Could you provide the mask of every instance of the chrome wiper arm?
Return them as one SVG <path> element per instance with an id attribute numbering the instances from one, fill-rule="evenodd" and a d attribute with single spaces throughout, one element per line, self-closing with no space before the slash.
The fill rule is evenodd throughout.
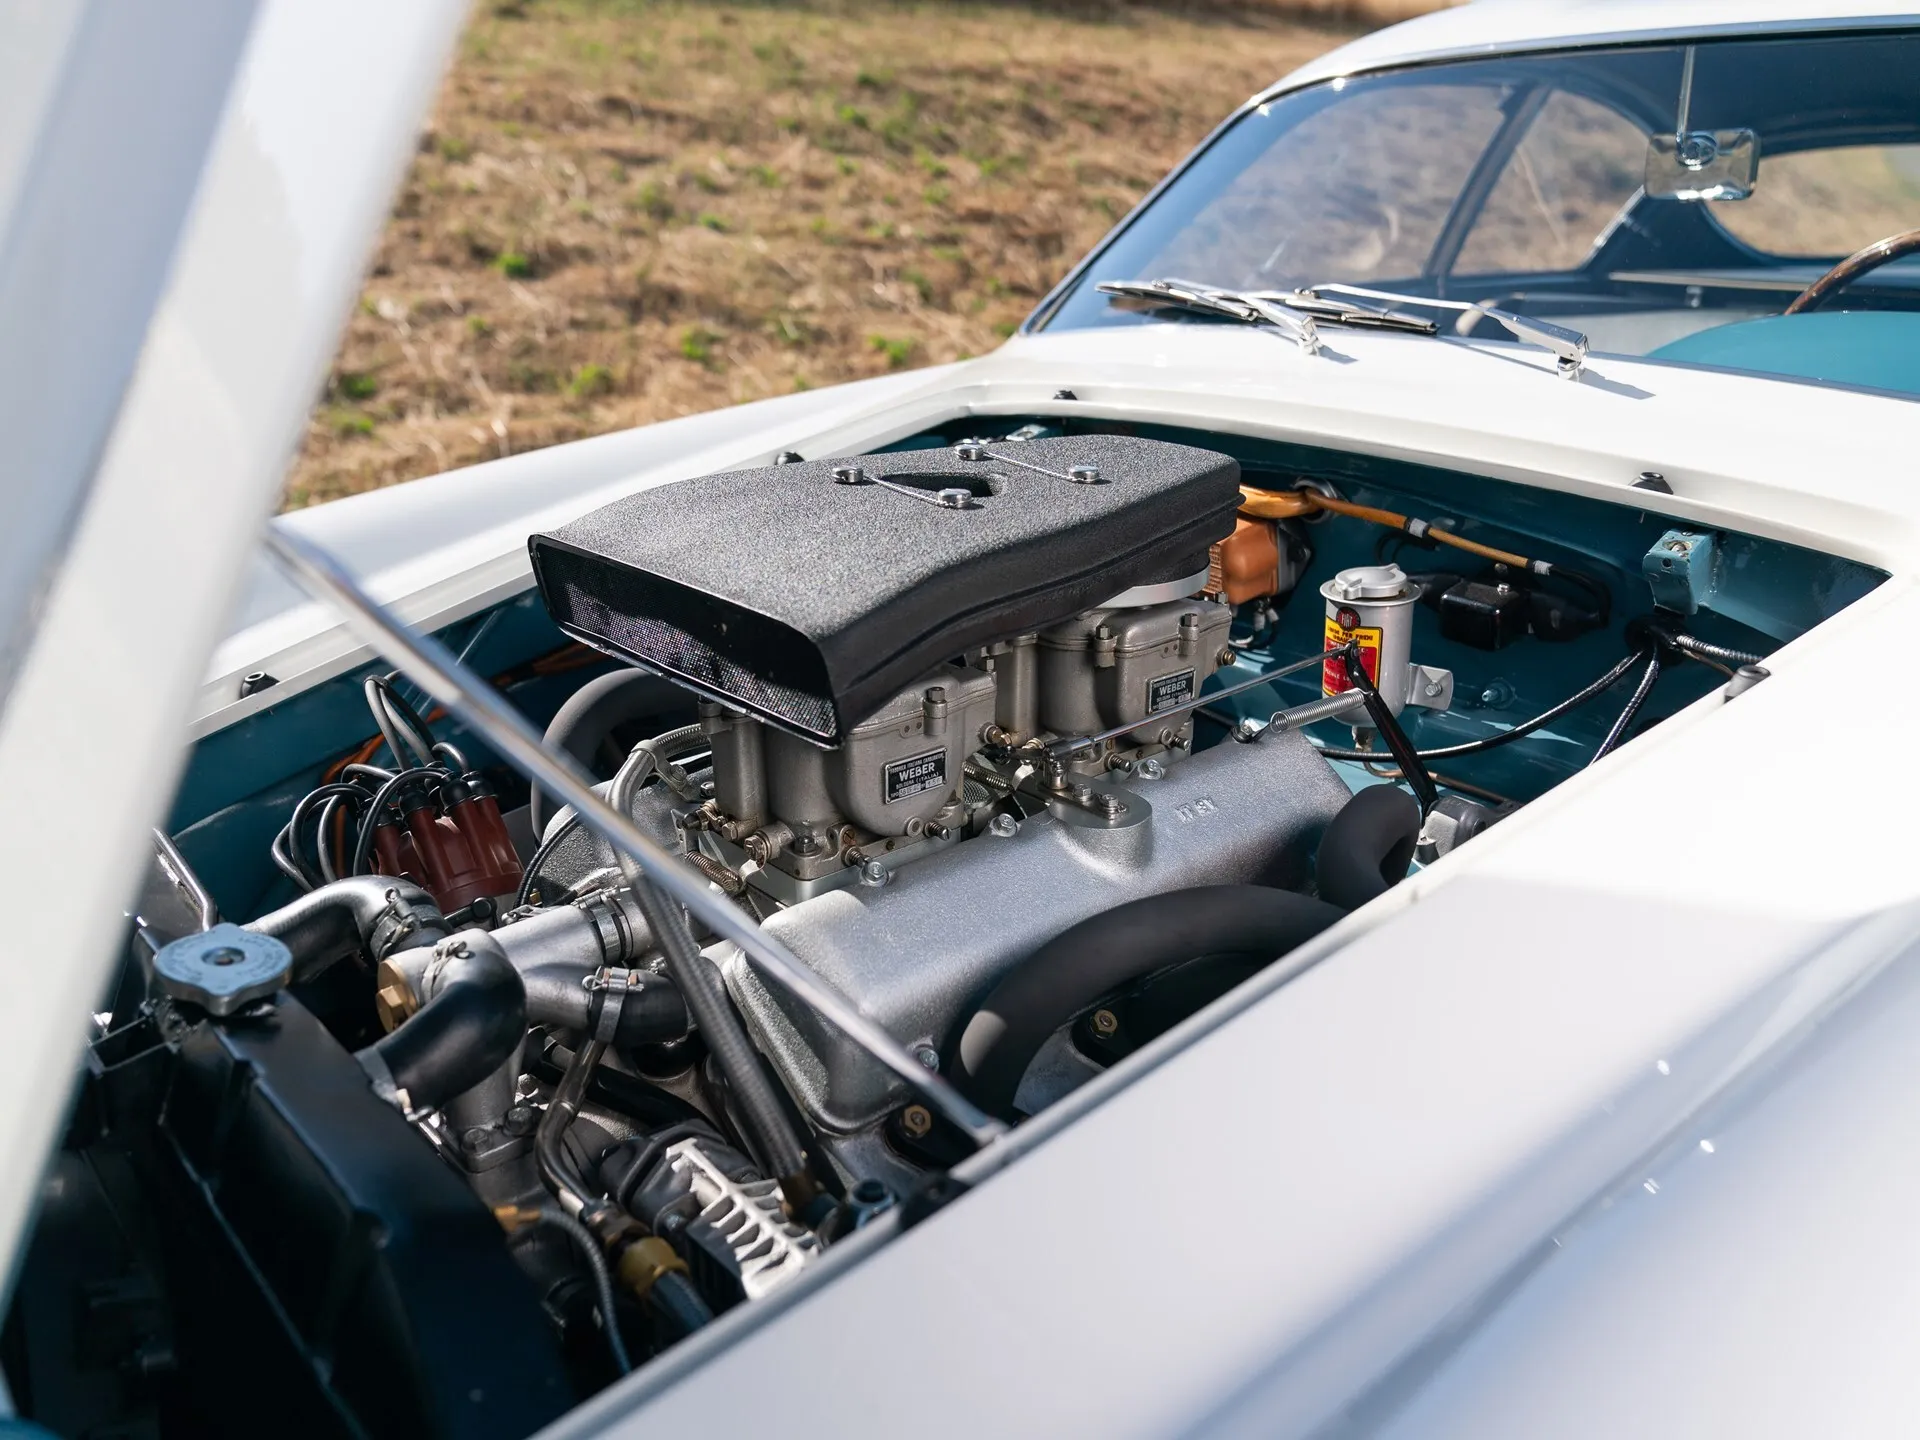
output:
<path id="1" fill-rule="evenodd" d="M 1437 324 L 1432 320 L 1391 310 L 1323 296 L 1310 291 L 1262 291 L 1247 293 L 1248 300 L 1266 300 L 1317 320 L 1359 328 L 1374 328 L 1429 335 L 1437 334 Z"/>
<path id="2" fill-rule="evenodd" d="M 1096 282 L 1095 289 L 1114 298 L 1143 304 L 1149 307 L 1173 309 L 1231 319 L 1241 323 L 1269 326 L 1296 342 L 1308 354 L 1318 354 L 1321 344 L 1312 316 L 1285 307 L 1267 294 L 1250 295 L 1176 278 L 1146 281 L 1112 280 Z"/>
<path id="3" fill-rule="evenodd" d="M 1579 331 L 1484 304 L 1401 294 L 1336 283 L 1327 283 L 1309 287 L 1306 293 L 1311 295 L 1336 294 L 1380 301 L 1397 305 L 1407 305 L 1482 315 L 1495 321 L 1518 339 L 1536 345 L 1555 355 L 1557 372 L 1569 379 L 1577 379 L 1584 369 L 1589 347 L 1588 337 Z"/>

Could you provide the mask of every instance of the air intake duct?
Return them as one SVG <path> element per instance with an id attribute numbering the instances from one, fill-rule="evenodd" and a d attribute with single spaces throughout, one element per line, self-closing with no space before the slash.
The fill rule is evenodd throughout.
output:
<path id="1" fill-rule="evenodd" d="M 639 492 L 529 541 L 535 575 L 548 610 L 565 633 L 826 746 L 917 679 L 968 648 L 1053 624 L 1133 589 L 1205 575 L 1210 545 L 1232 532 L 1239 500 L 1239 466 L 1228 456 L 1186 446 L 1122 436 L 1083 436 L 1025 442 L 994 442 L 800 463 L 699 477 Z"/>

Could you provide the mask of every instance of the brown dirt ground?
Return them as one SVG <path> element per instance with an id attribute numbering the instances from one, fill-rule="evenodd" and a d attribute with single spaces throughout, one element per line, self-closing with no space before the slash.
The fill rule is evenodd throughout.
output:
<path id="1" fill-rule="evenodd" d="M 805 0 L 762 4 L 659 0 L 494 0 L 475 11 L 383 240 L 285 491 L 289 509 L 518 451 L 760 397 L 981 353 L 996 345 L 1067 268 L 1182 154 L 1248 94 L 1367 25 L 1433 6 L 1433 0 L 1254 0 L 1230 10 L 1217 5 L 905 3 Z"/>

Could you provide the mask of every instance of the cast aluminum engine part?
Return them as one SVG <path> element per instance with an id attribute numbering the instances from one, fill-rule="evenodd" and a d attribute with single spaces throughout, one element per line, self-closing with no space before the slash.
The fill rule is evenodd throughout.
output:
<path id="1" fill-rule="evenodd" d="M 1039 634 L 1039 720 L 1042 728 L 1056 735 L 1096 734 L 1136 720 L 1142 727 L 1122 737 L 1124 746 L 1168 746 L 1184 741 L 1191 716 L 1183 710 L 1161 725 L 1153 717 L 1188 704 L 1221 663 L 1232 659 L 1227 641 L 1233 617 L 1230 606 L 1184 596 L 1165 603 L 1133 607 L 1095 609 Z M 1206 577 L 1195 576 L 1195 590 Z"/>
<path id="2" fill-rule="evenodd" d="M 979 746 L 981 733 L 995 719 L 995 676 L 980 671 L 947 664 L 901 692 L 874 713 L 848 728 L 846 739 L 835 750 L 827 751 L 782 731 L 769 730 L 765 738 L 769 810 L 799 835 L 819 834 L 842 820 L 880 838 L 914 835 L 958 797 L 965 760 Z"/>
<path id="3" fill-rule="evenodd" d="M 769 917 L 765 926 L 823 978 L 903 1042 L 947 1050 L 982 995 L 1038 946 L 1090 915 L 1143 896 L 1205 883 L 1301 884 L 1320 832 L 1349 797 L 1348 789 L 1304 738 L 1289 732 L 1249 745 L 1219 745 L 1167 768 L 1161 780 L 1092 783 L 1092 805 L 1059 800 L 1016 824 L 1007 814 L 988 832 L 896 870 L 885 887 L 851 887 L 817 895 Z M 850 1134 L 882 1118 L 905 1098 L 904 1088 L 818 1018 L 767 987 L 738 949 L 723 944 L 712 952 L 760 1044 L 776 1061 L 810 1120 L 826 1130 Z"/>
<path id="4" fill-rule="evenodd" d="M 1390 711 L 1397 716 L 1407 706 L 1445 710 L 1452 704 L 1452 673 L 1411 663 L 1413 613 L 1423 592 L 1395 563 L 1343 569 L 1319 588 L 1326 602 L 1325 648 L 1330 651 L 1353 642 L 1359 646 L 1362 662 Z M 1323 665 L 1322 694 L 1331 698 L 1354 688 L 1342 661 L 1331 657 Z M 1372 727 L 1357 723 L 1356 731 Z"/>

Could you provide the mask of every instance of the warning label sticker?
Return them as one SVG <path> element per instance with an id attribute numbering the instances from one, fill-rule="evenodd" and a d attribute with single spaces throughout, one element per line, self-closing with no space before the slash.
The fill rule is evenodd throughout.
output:
<path id="1" fill-rule="evenodd" d="M 888 763 L 884 768 L 884 803 L 890 804 L 931 791 L 945 789 L 947 782 L 946 750 L 938 749 Z"/>
<path id="2" fill-rule="evenodd" d="M 1378 683 L 1382 630 L 1378 627 L 1344 627 L 1332 616 L 1325 621 L 1325 649 L 1331 651 L 1345 647 L 1349 642 L 1358 641 L 1363 668 L 1370 679 Z M 1352 686 L 1343 657 L 1329 656 L 1323 663 L 1323 695 L 1332 696 L 1347 692 Z"/>
<path id="3" fill-rule="evenodd" d="M 1152 715 L 1176 708 L 1191 701 L 1194 697 L 1196 671 L 1189 669 L 1153 679 L 1149 682 L 1147 696 L 1147 714 Z"/>

